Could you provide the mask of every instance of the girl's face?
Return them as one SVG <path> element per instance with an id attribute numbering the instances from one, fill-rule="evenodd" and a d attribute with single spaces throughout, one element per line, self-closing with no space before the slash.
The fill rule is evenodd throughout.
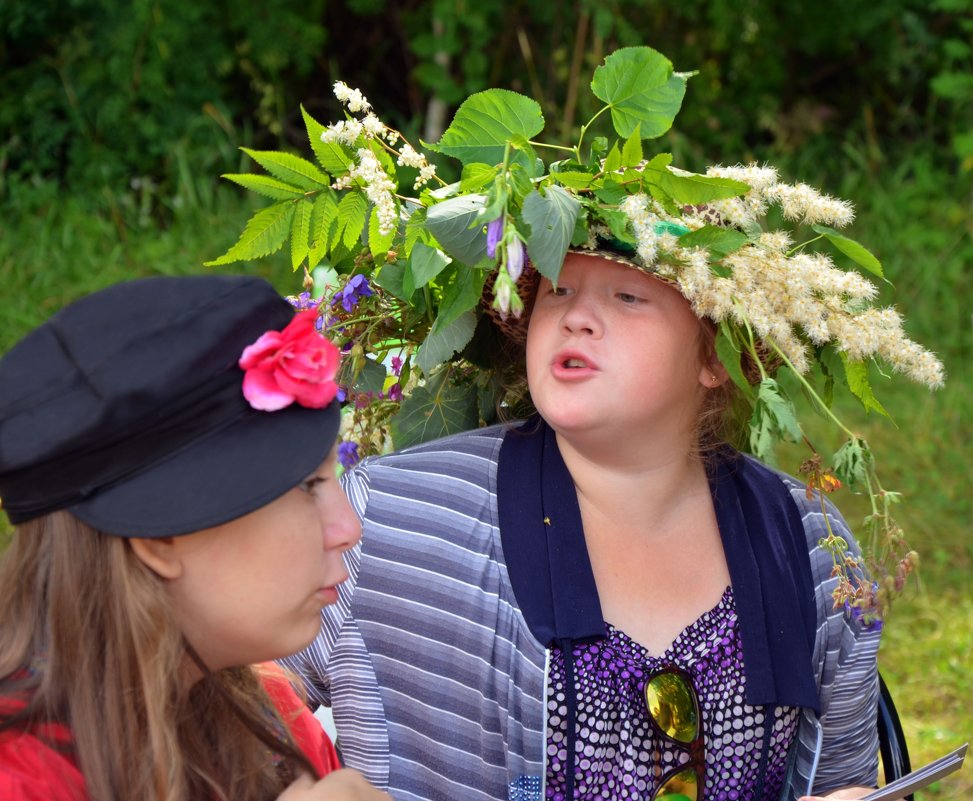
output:
<path id="1" fill-rule="evenodd" d="M 335 448 L 317 470 L 302 483 L 269 504 L 249 514 L 216 527 L 167 540 L 166 562 L 162 570 L 150 563 L 164 577 L 178 620 L 188 641 L 211 670 L 274 659 L 297 652 L 309 644 L 319 631 L 321 608 L 337 601 L 336 586 L 348 577 L 341 554 L 359 542 L 360 525 L 335 477 Z"/>
<path id="2" fill-rule="evenodd" d="M 614 437 L 619 446 L 649 436 L 678 434 L 693 437 L 703 387 L 714 385 L 712 366 L 701 363 L 700 322 L 687 302 L 674 288 L 640 270 L 596 256 L 569 252 L 565 260 L 556 290 L 548 279 L 541 279 L 529 324 L 527 343 L 527 376 L 533 403 L 548 423 L 561 435 L 599 433 Z"/>

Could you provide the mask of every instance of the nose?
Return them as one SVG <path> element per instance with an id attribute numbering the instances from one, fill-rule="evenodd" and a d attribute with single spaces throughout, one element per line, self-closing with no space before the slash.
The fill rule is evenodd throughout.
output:
<path id="1" fill-rule="evenodd" d="M 601 315 L 595 298 L 589 293 L 578 291 L 568 298 L 562 312 L 561 327 L 565 333 L 576 335 L 601 336 L 603 329 Z"/>
<path id="2" fill-rule="evenodd" d="M 342 490 L 338 489 L 331 495 L 326 504 L 319 505 L 319 511 L 322 517 L 323 543 L 325 550 L 335 550 L 342 552 L 351 549 L 359 542 L 361 535 L 361 528 L 358 518 Z"/>

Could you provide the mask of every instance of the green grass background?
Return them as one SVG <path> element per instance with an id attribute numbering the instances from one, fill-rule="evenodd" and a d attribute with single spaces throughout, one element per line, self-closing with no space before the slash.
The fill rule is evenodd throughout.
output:
<path id="1" fill-rule="evenodd" d="M 946 389 L 935 393 L 876 377 L 876 393 L 894 415 L 894 426 L 845 403 L 840 412 L 868 439 L 877 454 L 884 485 L 907 495 L 899 519 L 922 558 L 921 585 L 912 585 L 894 607 L 883 642 L 880 666 L 895 695 L 916 765 L 936 757 L 973 737 L 973 532 L 969 480 L 973 415 L 973 305 L 970 287 L 973 263 L 973 173 L 935 162 L 918 148 L 903 158 L 873 167 L 851 150 L 835 158 L 841 165 L 828 190 L 855 201 L 860 216 L 851 233 L 881 256 L 888 278 L 897 286 L 896 301 L 907 317 L 909 334 L 942 355 L 949 374 Z M 171 197 L 156 197 L 151 186 L 135 186 L 117 194 L 75 197 L 45 183 L 10 185 L 0 203 L 0 351 L 69 300 L 119 280 L 140 275 L 204 273 L 203 261 L 221 254 L 235 240 L 254 203 L 212 176 L 183 175 Z M 973 799 L 973 763 L 962 772 L 917 795 L 921 799 Z M 262 272 L 286 293 L 299 292 L 299 282 L 283 259 L 236 269 Z M 833 498 L 853 525 L 865 514 L 861 499 L 843 490 Z M 796 162 L 781 169 L 785 176 L 814 174 L 814 164 Z M 780 465 L 793 473 L 803 455 L 785 449 Z M 159 208 L 165 211 L 166 225 L 156 222 Z M 821 441 L 822 451 L 841 443 Z"/>

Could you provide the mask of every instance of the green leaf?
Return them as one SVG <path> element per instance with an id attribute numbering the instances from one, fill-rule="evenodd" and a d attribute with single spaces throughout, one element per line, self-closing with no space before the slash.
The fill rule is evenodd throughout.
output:
<path id="1" fill-rule="evenodd" d="M 843 351 L 840 355 L 848 387 L 851 392 L 862 404 L 866 411 L 875 411 L 888 418 L 889 414 L 875 396 L 872 390 L 868 377 L 866 363 L 851 360 Z"/>
<path id="2" fill-rule="evenodd" d="M 276 151 L 258 151 L 247 148 L 240 148 L 271 174 L 284 182 L 311 191 L 330 186 L 330 178 L 315 165 L 304 159 L 292 154 Z"/>
<path id="3" fill-rule="evenodd" d="M 726 322 L 720 324 L 716 337 L 715 346 L 718 359 L 727 371 L 731 379 L 738 389 L 747 397 L 753 396 L 753 389 L 745 377 L 741 367 L 741 353 L 728 329 Z"/>
<path id="4" fill-rule="evenodd" d="M 694 174 L 678 175 L 665 168 L 658 169 L 649 165 L 643 172 L 644 182 L 657 187 L 667 194 L 676 205 L 695 205 L 742 195 L 750 190 L 750 185 L 732 179 Z"/>
<path id="5" fill-rule="evenodd" d="M 366 222 L 367 202 L 363 194 L 356 191 L 350 191 L 338 204 L 337 225 L 332 242 L 332 247 L 340 241 L 349 249 L 353 248 L 360 238 Z"/>
<path id="6" fill-rule="evenodd" d="M 347 172 L 349 163 L 354 160 L 351 153 L 338 143 L 325 143 L 321 141 L 321 134 L 325 131 L 325 127 L 312 118 L 301 105 L 301 109 L 311 148 L 322 167 L 330 174 L 337 175 Z"/>
<path id="7" fill-rule="evenodd" d="M 429 245 L 432 241 L 432 237 L 426 228 L 426 207 L 420 207 L 411 213 L 408 219 L 406 226 L 404 244 L 404 252 L 399 255 L 409 257 L 414 246 L 419 240 Z"/>
<path id="8" fill-rule="evenodd" d="M 435 332 L 431 331 L 422 344 L 417 355 L 417 363 L 421 370 L 427 375 L 436 367 L 445 362 L 454 354 L 463 349 L 471 339 L 475 329 L 476 317 L 472 311 L 466 311 L 446 326 Z"/>
<path id="9" fill-rule="evenodd" d="M 291 231 L 291 254 L 292 270 L 296 271 L 309 254 L 310 224 L 314 204 L 308 200 L 302 200 L 297 203 L 293 219 Z"/>
<path id="10" fill-rule="evenodd" d="M 426 226 L 432 233 L 443 250 L 454 259 L 469 266 L 475 265 L 486 256 L 486 237 L 481 226 L 470 227 L 478 216 L 486 201 L 486 196 L 478 194 L 471 194 L 451 198 L 429 207 L 426 213 Z"/>
<path id="11" fill-rule="evenodd" d="M 541 274 L 553 281 L 557 280 L 581 210 L 580 201 L 558 185 L 550 185 L 544 195 L 535 189 L 525 199 L 523 205 L 523 219 L 530 226 L 531 232 L 527 240 L 527 250 L 531 261 Z"/>
<path id="12" fill-rule="evenodd" d="M 310 223 L 310 238 L 311 244 L 308 254 L 308 267 L 313 270 L 329 251 L 332 238 L 332 227 L 337 217 L 338 209 L 338 204 L 335 193 L 329 189 L 318 195 L 313 205 Z"/>
<path id="13" fill-rule="evenodd" d="M 405 287 L 405 280 L 408 262 L 403 261 L 392 263 L 385 263 L 374 277 L 374 282 L 393 295 L 406 303 L 411 303 L 412 293 L 407 293 Z"/>
<path id="14" fill-rule="evenodd" d="M 643 152 L 640 131 L 641 127 L 640 122 L 626 141 L 623 147 L 621 157 L 622 161 L 620 166 L 627 167 L 636 167 L 643 161 Z"/>
<path id="15" fill-rule="evenodd" d="M 282 247 L 290 232 L 292 220 L 295 210 L 295 202 L 285 201 L 270 206 L 255 213 L 248 222 L 238 242 L 229 249 L 224 255 L 213 261 L 205 262 L 205 266 L 218 266 L 244 260 L 249 260 L 261 258 L 277 251 Z"/>
<path id="16" fill-rule="evenodd" d="M 487 186 L 494 181 L 498 172 L 498 167 L 479 163 L 472 163 L 464 166 L 460 184 L 461 190 L 465 193 L 475 192 Z"/>
<path id="17" fill-rule="evenodd" d="M 404 292 L 411 296 L 412 292 L 426 285 L 441 272 L 450 263 L 450 259 L 441 251 L 420 242 L 415 245 L 412 252 L 410 261 L 407 268 L 403 286 Z"/>
<path id="18" fill-rule="evenodd" d="M 609 173 L 614 173 L 622 167 L 622 156 L 617 143 L 615 141 L 605 159 L 603 167 L 604 172 Z"/>
<path id="19" fill-rule="evenodd" d="M 391 246 L 396 234 L 395 226 L 385 234 L 381 233 L 377 208 L 373 208 L 369 219 L 368 238 L 368 246 L 373 258 L 379 261 L 383 261 Z"/>
<path id="20" fill-rule="evenodd" d="M 414 389 L 402 403 L 398 412 L 392 419 L 393 437 L 397 448 L 403 448 L 474 428 L 477 424 L 476 391 L 475 386 L 453 386 L 445 381 L 436 386 L 420 386 Z"/>
<path id="21" fill-rule="evenodd" d="M 775 442 L 782 440 L 796 442 L 801 438 L 802 432 L 793 406 L 774 379 L 766 378 L 759 385 L 757 397 L 750 423 L 749 447 L 752 453 L 760 459 L 771 465 L 776 465 Z"/>
<path id="22" fill-rule="evenodd" d="M 628 197 L 628 193 L 624 187 L 614 178 L 604 178 L 599 181 L 599 185 L 594 190 L 595 195 L 603 204 L 611 206 L 616 206 Z"/>
<path id="23" fill-rule="evenodd" d="M 683 247 L 699 247 L 704 248 L 718 258 L 722 258 L 744 246 L 749 241 L 747 236 L 738 230 L 706 225 L 696 230 L 679 236 L 679 245 Z"/>
<path id="24" fill-rule="evenodd" d="M 476 307 L 482 298 L 484 284 L 489 270 L 454 266 L 452 275 L 445 277 L 443 293 L 438 315 L 431 329 L 435 334 L 449 326 L 464 313 Z M 493 266 L 491 260 L 485 260 L 485 267 Z"/>
<path id="25" fill-rule="evenodd" d="M 507 174 L 509 179 L 509 183 L 512 187 L 514 197 L 520 201 L 534 190 L 533 182 L 521 164 L 512 164 L 509 169 Z"/>
<path id="26" fill-rule="evenodd" d="M 857 437 L 853 437 L 844 443 L 842 447 L 834 454 L 832 462 L 835 473 L 839 479 L 851 489 L 857 484 L 866 484 L 867 475 L 872 465 L 872 455 L 865 441 Z"/>
<path id="27" fill-rule="evenodd" d="M 285 200 L 305 196 L 305 190 L 291 185 L 266 175 L 246 174 L 222 174 L 222 178 L 232 181 L 263 196 L 277 200 Z"/>
<path id="28" fill-rule="evenodd" d="M 361 369 L 355 379 L 353 387 L 355 391 L 364 393 L 371 392 L 376 393 L 380 392 L 384 389 L 384 385 L 387 374 L 387 370 L 385 366 L 371 357 L 366 356 L 362 362 Z"/>
<path id="29" fill-rule="evenodd" d="M 671 62 L 658 52 L 648 47 L 630 47 L 615 50 L 595 72 L 590 86 L 594 94 L 610 106 L 614 128 L 620 136 L 627 138 L 639 127 L 642 138 L 657 138 L 669 130 L 680 108 L 685 92 L 687 75 L 674 73 Z"/>
<path id="30" fill-rule="evenodd" d="M 884 273 L 880 261 L 868 250 L 858 242 L 842 235 L 833 229 L 822 225 L 812 225 L 812 230 L 822 235 L 840 251 L 847 256 L 854 262 L 877 276 L 884 278 Z"/>
<path id="31" fill-rule="evenodd" d="M 514 92 L 502 89 L 489 89 L 471 95 L 462 104 L 437 145 L 432 147 L 436 151 L 456 158 L 465 164 L 477 162 L 493 166 L 503 161 L 506 142 L 518 136 L 529 139 L 541 132 L 544 126 L 544 120 L 540 105 L 532 99 Z"/>
<path id="32" fill-rule="evenodd" d="M 562 172 L 553 172 L 550 174 L 551 178 L 560 184 L 572 189 L 583 190 L 589 187 L 593 179 L 593 175 L 585 172 L 573 171 L 566 171 Z"/>

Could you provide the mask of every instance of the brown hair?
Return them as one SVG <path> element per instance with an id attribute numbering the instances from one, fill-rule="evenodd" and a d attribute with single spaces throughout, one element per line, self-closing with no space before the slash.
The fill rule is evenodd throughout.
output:
<path id="1" fill-rule="evenodd" d="M 190 687 L 185 679 L 187 646 L 174 622 L 162 581 L 137 558 L 126 539 L 102 534 L 62 510 L 19 526 L 0 561 L 0 697 L 22 698 L 26 704 L 21 710 L 0 716 L 0 728 L 36 732 L 46 723 L 63 723 L 71 732 L 73 753 L 82 772 L 91 801 L 187 801 L 203 797 L 231 801 L 260 801 L 276 798 L 301 769 L 316 773 L 293 742 L 251 666 L 208 672 Z"/>

